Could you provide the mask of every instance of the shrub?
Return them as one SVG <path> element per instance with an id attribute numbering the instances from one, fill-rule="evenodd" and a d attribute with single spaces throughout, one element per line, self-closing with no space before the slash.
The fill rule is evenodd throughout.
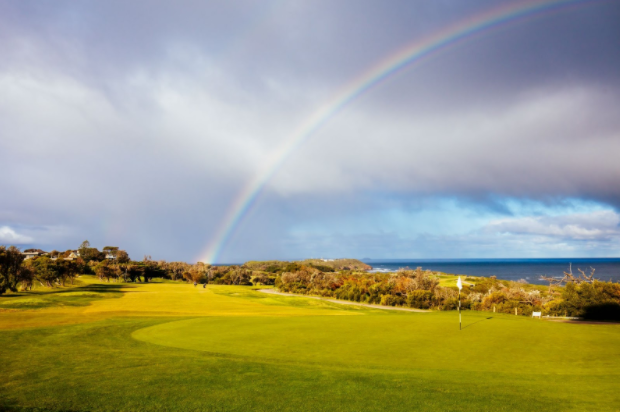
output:
<path id="1" fill-rule="evenodd" d="M 401 306 L 405 303 L 405 299 L 401 296 L 398 296 L 386 294 L 381 296 L 380 304 L 382 305 L 389 306 Z"/>
<path id="2" fill-rule="evenodd" d="M 620 321 L 620 304 L 613 302 L 607 302 L 605 303 L 601 303 L 588 306 L 584 308 L 583 315 L 583 319 L 593 320 L 616 321 Z"/>
<path id="3" fill-rule="evenodd" d="M 453 310 L 458 309 L 458 298 L 450 298 L 444 300 L 440 307 L 442 311 L 443 310 Z"/>
<path id="4" fill-rule="evenodd" d="M 428 309 L 432 306 L 434 295 L 431 291 L 421 290 L 416 290 L 408 294 L 406 301 L 407 306 L 412 307 L 410 308 Z"/>

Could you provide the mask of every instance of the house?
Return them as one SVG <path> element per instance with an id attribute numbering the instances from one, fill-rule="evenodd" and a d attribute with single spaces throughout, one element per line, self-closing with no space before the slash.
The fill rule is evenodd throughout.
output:
<path id="1" fill-rule="evenodd" d="M 40 249 L 27 249 L 23 251 L 22 254 L 25 255 L 25 259 L 29 259 L 46 254 L 48 253 Z"/>
<path id="2" fill-rule="evenodd" d="M 67 260 L 72 260 L 77 259 L 80 255 L 80 254 L 78 250 L 72 250 L 70 254 L 64 259 Z"/>
<path id="3" fill-rule="evenodd" d="M 113 246 L 105 246 L 102 251 L 106 254 L 105 258 L 109 260 L 114 260 L 117 258 L 118 250 L 119 252 L 119 247 Z"/>

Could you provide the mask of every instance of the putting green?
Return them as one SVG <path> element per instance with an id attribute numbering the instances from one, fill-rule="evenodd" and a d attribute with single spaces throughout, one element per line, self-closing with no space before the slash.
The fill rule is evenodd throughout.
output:
<path id="1" fill-rule="evenodd" d="M 620 355 L 620 327 L 613 325 L 580 325 L 553 323 L 520 317 L 467 312 L 463 330 L 459 331 L 456 312 L 438 312 L 427 314 L 369 314 L 362 316 L 252 317 L 206 317 L 165 323 L 135 331 L 132 335 L 135 339 L 164 346 L 222 354 L 267 362 L 289 362 L 349 368 L 364 368 L 392 370 L 434 369 L 508 373 L 591 375 L 617 375 L 617 360 Z M 589 333 L 594 327 L 597 333 Z"/>

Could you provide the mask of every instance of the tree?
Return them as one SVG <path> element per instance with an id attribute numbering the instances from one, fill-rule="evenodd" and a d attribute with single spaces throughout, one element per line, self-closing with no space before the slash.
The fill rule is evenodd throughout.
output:
<path id="1" fill-rule="evenodd" d="M 110 282 L 110 278 L 115 276 L 115 271 L 111 264 L 107 260 L 103 260 L 95 266 L 95 273 L 100 280 L 107 279 L 108 282 Z"/>
<path id="2" fill-rule="evenodd" d="M 116 260 L 118 263 L 125 264 L 130 262 L 130 258 L 127 252 L 123 250 L 118 250 L 116 256 Z"/>
<path id="3" fill-rule="evenodd" d="M 21 267 L 25 257 L 20 251 L 19 249 L 14 246 L 7 248 L 4 246 L 0 246 L 0 295 L 4 293 L 8 290 L 15 292 L 17 291 L 17 286 L 21 280 L 22 271 Z"/>
<path id="4" fill-rule="evenodd" d="M 74 261 L 60 260 L 60 259 L 55 262 L 58 272 L 59 279 L 62 286 L 65 286 L 66 281 L 70 280 L 71 284 L 73 284 L 75 279 L 78 275 L 80 267 L 78 262 Z"/>
<path id="5" fill-rule="evenodd" d="M 87 263 L 91 261 L 98 261 L 98 262 L 102 261 L 106 258 L 106 254 L 104 252 L 100 252 L 97 248 L 90 247 L 89 241 L 85 240 L 78 249 L 79 256 Z"/>
<path id="6" fill-rule="evenodd" d="M 166 269 L 170 275 L 171 279 L 174 280 L 182 279 L 184 272 L 187 272 L 190 265 L 184 262 L 170 262 L 166 264 Z"/>
<path id="7" fill-rule="evenodd" d="M 140 281 L 140 276 L 144 274 L 144 268 L 145 267 L 134 264 L 128 264 L 126 267 L 126 272 L 132 282 Z"/>
<path id="8" fill-rule="evenodd" d="M 63 268 L 59 268 L 50 258 L 46 256 L 32 258 L 27 261 L 33 270 L 36 277 L 41 283 L 49 287 L 53 287 L 53 283 L 59 280 L 60 274 Z"/>
<path id="9" fill-rule="evenodd" d="M 90 249 L 90 243 L 88 240 L 84 240 L 86 241 L 83 241 L 78 249 L 78 253 L 80 257 L 81 257 L 85 260 L 88 253 L 88 249 Z"/>
<path id="10" fill-rule="evenodd" d="M 85 254 L 82 258 L 87 262 L 93 261 L 100 262 L 106 259 L 106 255 L 104 252 L 100 252 L 98 249 L 94 248 L 90 248 L 86 249 Z"/>
<path id="11" fill-rule="evenodd" d="M 590 267 L 591 271 L 588 276 L 583 269 L 577 268 L 580 273 L 578 276 L 573 275 L 572 268 L 572 263 L 569 267 L 569 272 L 563 272 L 564 276 L 562 278 L 558 278 L 545 276 L 541 276 L 541 280 L 542 279 L 550 283 L 550 291 L 553 284 L 560 286 L 563 284 L 575 283 L 574 284 L 590 283 L 590 284 L 598 280 L 594 278 L 595 268 Z"/>
<path id="12" fill-rule="evenodd" d="M 120 279 L 124 274 L 124 273 L 120 265 L 115 263 L 109 265 L 110 267 L 111 276 L 115 279 L 115 282 L 118 282 Z"/>
<path id="13" fill-rule="evenodd" d="M 164 268 L 157 262 L 152 260 L 151 256 L 145 255 L 142 263 L 143 267 L 143 274 L 144 282 L 149 282 L 151 278 L 158 277 L 162 277 L 162 278 L 166 276 L 166 272 Z"/>
<path id="14" fill-rule="evenodd" d="M 194 283 L 200 283 L 204 281 L 206 282 L 206 279 L 205 272 L 200 269 L 202 268 L 194 267 L 189 271 L 191 279 Z"/>
<path id="15" fill-rule="evenodd" d="M 28 265 L 22 263 L 20 270 L 20 277 L 22 288 L 22 290 L 32 290 L 34 283 L 35 277 L 35 273 L 33 269 Z"/>

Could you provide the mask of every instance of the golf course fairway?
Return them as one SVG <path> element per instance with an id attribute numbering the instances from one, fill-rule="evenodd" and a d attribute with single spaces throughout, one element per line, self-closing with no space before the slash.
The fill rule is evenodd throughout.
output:
<path id="1" fill-rule="evenodd" d="M 173 281 L 144 284 L 100 284 L 94 278 L 83 276 L 79 286 L 0 296 L 0 410 L 69 410 L 288 411 L 470 411 L 620 411 L 620 324 L 569 324 L 487 312 L 463 312 L 463 330 L 459 330 L 457 312 L 400 312 L 340 304 L 313 299 L 259 293 L 249 287 L 208 285 L 207 289 Z"/>

